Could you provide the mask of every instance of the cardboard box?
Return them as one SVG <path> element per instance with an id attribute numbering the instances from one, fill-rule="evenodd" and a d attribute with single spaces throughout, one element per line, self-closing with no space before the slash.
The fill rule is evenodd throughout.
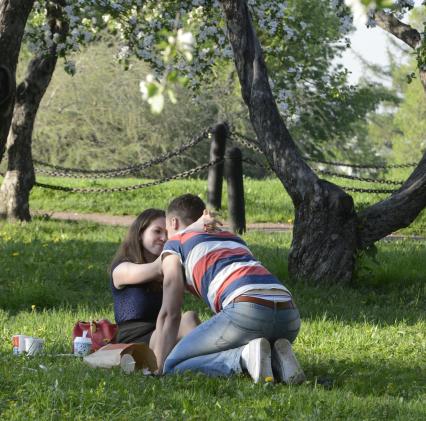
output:
<path id="1" fill-rule="evenodd" d="M 123 344 L 109 344 L 101 348 L 97 351 L 83 358 L 84 362 L 91 366 L 91 367 L 108 368 L 121 365 L 122 369 L 127 373 L 134 371 L 136 369 L 146 369 L 152 372 L 157 371 L 157 366 L 155 354 L 153 352 L 147 345 L 139 343 Z"/>

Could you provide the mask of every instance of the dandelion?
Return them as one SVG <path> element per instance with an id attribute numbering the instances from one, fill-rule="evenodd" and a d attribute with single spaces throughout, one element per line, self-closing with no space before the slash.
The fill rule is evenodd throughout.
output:
<path id="1" fill-rule="evenodd" d="M 36 305 L 34 304 L 32 304 L 31 307 L 33 313 L 37 312 L 36 311 Z"/>
<path id="2" fill-rule="evenodd" d="M 274 380 L 272 376 L 268 376 L 266 377 L 265 378 L 265 382 L 268 383 L 272 383 Z"/>

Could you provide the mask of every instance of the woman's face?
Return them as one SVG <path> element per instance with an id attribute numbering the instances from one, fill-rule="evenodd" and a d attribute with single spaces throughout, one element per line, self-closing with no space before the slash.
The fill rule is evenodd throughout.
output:
<path id="1" fill-rule="evenodd" d="M 151 262 L 157 258 L 161 253 L 163 249 L 164 244 L 167 239 L 166 226 L 165 217 L 160 217 L 153 220 L 148 226 L 142 234 L 141 239 L 145 258 L 147 262 Z"/>

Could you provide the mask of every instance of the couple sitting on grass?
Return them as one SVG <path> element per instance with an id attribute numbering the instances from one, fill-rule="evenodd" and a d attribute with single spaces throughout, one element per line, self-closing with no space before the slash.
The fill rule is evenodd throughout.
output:
<path id="1" fill-rule="evenodd" d="M 216 228 L 216 221 L 205 209 L 205 204 L 198 196 L 187 194 L 172 200 L 165 214 L 162 210 L 147 209 L 135 221 L 111 264 L 111 276 L 115 315 L 119 327 L 118 342 L 146 342 L 157 356 L 158 374 L 178 373 L 186 371 L 201 372 L 211 376 L 228 376 L 248 371 L 254 382 L 276 380 L 291 384 L 304 382 L 304 374 L 289 344 L 294 341 L 300 329 L 300 316 L 289 291 L 266 269 L 254 257 L 243 240 L 234 234 Z M 181 313 L 185 289 L 204 301 L 216 315 L 201 325 L 195 312 Z"/>

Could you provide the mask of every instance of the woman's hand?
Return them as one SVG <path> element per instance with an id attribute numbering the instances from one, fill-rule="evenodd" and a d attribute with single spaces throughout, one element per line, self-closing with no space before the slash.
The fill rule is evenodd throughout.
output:
<path id="1" fill-rule="evenodd" d="M 188 227 L 193 230 L 199 231 L 212 232 L 219 230 L 218 226 L 223 226 L 222 222 L 218 219 L 216 214 L 213 211 L 205 209 L 202 216 L 195 222 Z"/>

